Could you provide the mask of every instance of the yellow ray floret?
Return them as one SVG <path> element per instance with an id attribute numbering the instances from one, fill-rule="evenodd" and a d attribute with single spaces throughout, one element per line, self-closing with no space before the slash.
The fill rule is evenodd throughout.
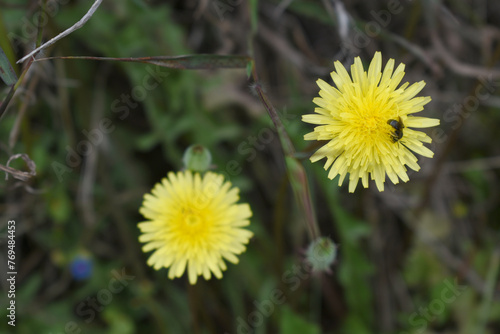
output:
<path id="1" fill-rule="evenodd" d="M 380 52 L 376 52 L 367 72 L 363 68 L 360 58 L 356 57 L 351 67 L 351 77 L 339 61 L 334 63 L 335 71 L 330 74 L 336 88 L 320 79 L 316 82 L 320 89 L 319 96 L 312 101 L 318 106 L 314 114 L 304 115 L 302 121 L 317 125 L 312 132 L 305 135 L 304 140 L 324 140 L 328 142 L 312 155 L 311 159 L 313 163 L 326 157 L 325 169 L 330 168 L 328 176 L 331 180 L 339 175 L 339 187 L 349 172 L 349 192 L 354 192 L 360 178 L 363 186 L 368 187 L 369 176 L 374 180 L 379 191 L 383 191 L 386 174 L 395 185 L 400 179 L 405 182 L 409 180 L 406 165 L 417 172 L 420 168 L 412 151 L 426 157 L 432 157 L 434 153 L 422 144 L 431 142 L 431 138 L 424 133 L 413 129 L 431 127 L 440 124 L 438 119 L 416 117 L 412 115 L 422 110 L 424 105 L 431 101 L 431 97 L 414 97 L 425 87 L 425 82 L 421 81 L 413 84 L 405 83 L 400 85 L 404 75 L 404 64 L 400 64 L 394 71 L 394 59 L 389 59 L 382 73 L 382 57 Z"/>
<path id="2" fill-rule="evenodd" d="M 223 176 L 209 171 L 203 175 L 189 171 L 171 173 L 154 187 L 151 194 L 146 194 L 140 212 L 148 221 L 137 224 L 143 234 L 138 239 L 144 243 L 143 252 L 154 250 L 147 263 L 157 270 L 164 267 L 169 269 L 168 277 L 171 279 L 182 276 L 187 267 L 189 281 L 192 285 L 196 283 L 198 276 L 202 275 L 207 280 L 211 278 L 211 274 L 218 278 L 222 278 L 222 271 L 226 270 L 225 260 L 237 264 L 238 260 L 237 256 L 246 250 L 246 246 L 253 233 L 243 228 L 248 225 L 252 213 L 248 204 L 237 204 L 239 188 L 232 188 L 230 182 L 224 182 Z"/>

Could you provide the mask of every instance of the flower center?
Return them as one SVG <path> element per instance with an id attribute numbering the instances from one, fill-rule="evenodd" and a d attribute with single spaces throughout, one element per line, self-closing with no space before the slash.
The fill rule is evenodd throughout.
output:
<path id="1" fill-rule="evenodd" d="M 195 244 L 200 241 L 207 238 L 207 233 L 210 233 L 212 224 L 211 213 L 209 210 L 203 209 L 201 210 L 196 208 L 190 207 L 182 207 L 178 213 L 179 214 L 176 219 L 176 223 L 174 228 L 177 233 L 185 238 L 184 241 L 190 244 Z"/>
<path id="2" fill-rule="evenodd" d="M 191 213 L 189 213 L 184 216 L 184 222 L 189 226 L 194 226 L 200 224 L 201 220 L 201 219 L 198 215 Z"/>
<path id="3" fill-rule="evenodd" d="M 366 148 L 371 147 L 374 145 L 377 146 L 381 143 L 386 142 L 391 140 L 391 129 L 393 129 L 387 122 L 389 116 L 385 109 L 374 106 L 369 106 L 359 113 L 352 119 L 350 128 L 353 141 L 350 142 L 352 147 Z"/>
<path id="4" fill-rule="evenodd" d="M 364 119 L 363 123 L 363 127 L 365 131 L 370 132 L 370 133 L 377 130 L 381 123 L 379 117 L 372 116 L 365 119 Z"/>
<path id="5" fill-rule="evenodd" d="M 355 121 L 356 135 L 357 138 L 367 140 L 373 140 L 377 137 L 382 133 L 387 133 L 387 125 L 383 118 L 377 115 L 367 115 L 369 116 L 360 117 Z"/>

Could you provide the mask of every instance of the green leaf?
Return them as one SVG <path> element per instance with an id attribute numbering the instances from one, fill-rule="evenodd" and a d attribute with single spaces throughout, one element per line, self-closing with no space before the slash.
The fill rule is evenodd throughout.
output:
<path id="1" fill-rule="evenodd" d="M 252 76 L 252 72 L 254 68 L 254 64 L 255 65 L 253 61 L 249 61 L 247 64 L 246 70 L 247 74 L 247 78 L 250 78 Z"/>
<path id="2" fill-rule="evenodd" d="M 109 327 L 108 333 L 113 334 L 126 334 L 135 332 L 135 327 L 129 316 L 121 311 L 118 307 L 107 307 L 103 313 L 103 317 L 106 321 Z"/>
<path id="3" fill-rule="evenodd" d="M 9 61 L 2 48 L 0 46 L 0 78 L 4 81 L 6 85 L 10 86 L 14 85 L 17 81 L 18 79 L 16 74 Z"/>
<path id="4" fill-rule="evenodd" d="M 49 204 L 48 208 L 51 216 L 54 222 L 61 224 L 67 223 L 71 214 L 71 203 L 65 190 L 61 187 L 57 187 L 49 196 Z"/>
<path id="5" fill-rule="evenodd" d="M 317 325 L 309 322 L 298 314 L 294 313 L 289 307 L 283 307 L 282 315 L 280 321 L 281 334 L 319 334 L 320 330 Z"/>

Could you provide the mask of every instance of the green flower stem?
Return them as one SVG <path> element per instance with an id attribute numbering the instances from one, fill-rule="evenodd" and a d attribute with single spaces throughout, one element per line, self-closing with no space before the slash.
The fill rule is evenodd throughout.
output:
<path id="1" fill-rule="evenodd" d="M 311 240 L 315 240 L 320 235 L 315 213 L 311 198 L 307 176 L 304 167 L 295 157 L 295 149 L 281 121 L 277 112 L 263 91 L 261 86 L 257 83 L 254 88 L 259 98 L 264 106 L 278 133 L 285 157 L 287 172 L 294 194 L 296 200 L 299 205 L 300 210 L 304 216 L 308 229 Z M 253 79 L 258 83 L 257 75 L 255 71 L 255 66 L 253 66 Z"/>

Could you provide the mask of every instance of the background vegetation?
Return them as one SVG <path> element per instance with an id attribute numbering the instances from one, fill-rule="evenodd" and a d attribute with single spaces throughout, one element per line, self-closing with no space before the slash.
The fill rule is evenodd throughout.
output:
<path id="1" fill-rule="evenodd" d="M 306 170 L 320 231 L 339 245 L 337 260 L 330 273 L 313 275 L 303 263 L 304 251 L 311 240 L 287 178 L 282 145 L 265 108 L 254 94 L 245 69 L 180 70 L 140 63 L 82 60 L 46 60 L 33 63 L 0 121 L 0 163 L 5 166 L 11 156 L 24 152 L 36 165 L 36 175 L 25 182 L 9 176 L 0 186 L 1 277 L 0 328 L 1 333 L 246 333 L 343 333 L 348 334 L 459 333 L 463 334 L 500 333 L 500 314 L 498 272 L 500 263 L 499 146 L 500 103 L 498 62 L 500 55 L 500 3 L 492 0 L 417 1 L 211 0 L 157 1 L 135 0 L 106 0 L 86 25 L 44 52 L 44 56 L 140 57 L 215 54 L 252 56 L 262 85 L 279 114 Z M 390 57 L 407 64 L 405 82 L 427 81 L 422 95 L 433 99 L 421 115 L 441 119 L 440 127 L 430 131 L 435 159 L 420 158 L 421 172 L 411 174 L 408 184 L 388 185 L 382 194 L 372 185 L 353 194 L 327 179 L 321 163 L 311 164 L 307 158 L 315 148 L 302 140 L 312 127 L 300 121 L 301 115 L 313 112 L 318 77 L 329 82 L 334 59 L 349 65 L 357 55 L 367 64 L 376 50 L 382 51 L 385 63 Z M 144 219 L 138 213 L 143 194 L 170 171 L 181 169 L 184 148 L 198 142 L 211 149 L 216 171 L 226 173 L 255 212 L 250 229 L 256 234 L 237 265 L 230 265 L 222 280 L 201 281 L 191 288 L 186 277 L 170 281 L 166 270 L 154 271 L 146 265 L 147 254 L 141 253 L 136 224 Z M 42 11 L 40 0 L 1 0 L 0 42 L 19 76 L 23 68 L 13 64 L 33 47 L 40 30 L 45 41 L 78 21 L 92 4 L 88 1 L 55 0 Z M 7 325 L 7 220 L 16 220 L 16 328 Z M 92 267 L 89 275 L 79 276 L 71 266 L 79 258 Z M 19 170 L 29 170 L 21 158 L 8 165 Z M 10 89 L 3 84 L 0 98 L 4 100 Z M 111 282 L 121 275 L 121 286 Z"/>

